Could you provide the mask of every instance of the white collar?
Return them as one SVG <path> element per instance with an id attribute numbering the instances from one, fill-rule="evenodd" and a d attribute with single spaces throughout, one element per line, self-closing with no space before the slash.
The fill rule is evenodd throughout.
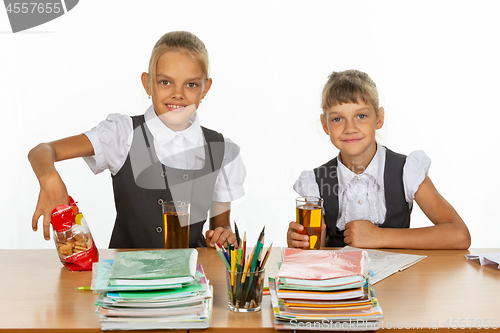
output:
<path id="1" fill-rule="evenodd" d="M 360 174 L 356 174 L 344 165 L 341 161 L 340 152 L 338 158 L 338 174 L 337 174 L 339 185 L 339 196 L 345 191 L 347 184 L 353 180 L 354 178 L 371 176 L 383 190 L 384 186 L 384 173 L 386 154 L 385 155 L 386 150 L 383 146 L 377 143 L 377 149 L 376 153 L 370 162 L 370 163 L 364 172 Z"/>
<path id="2" fill-rule="evenodd" d="M 198 116 L 196 111 L 191 117 L 191 125 L 183 131 L 174 131 L 164 124 L 156 114 L 152 104 L 147 110 L 145 114 L 145 120 L 148 128 L 151 132 L 154 138 L 160 145 L 164 145 L 170 142 L 177 136 L 182 136 L 191 144 L 197 146 L 203 145 L 203 134 Z"/>

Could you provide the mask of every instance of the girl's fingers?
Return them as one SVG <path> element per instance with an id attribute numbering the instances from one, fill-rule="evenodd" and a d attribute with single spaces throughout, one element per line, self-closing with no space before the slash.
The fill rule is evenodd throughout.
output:
<path id="1" fill-rule="evenodd" d="M 227 242 L 234 245 L 237 249 L 239 244 L 237 242 L 236 235 L 230 230 L 232 229 L 226 229 L 222 227 L 217 227 L 216 229 L 212 230 L 208 230 L 206 234 L 206 239 L 210 246 L 213 247 L 215 246 L 215 243 L 220 243 L 225 246 Z"/>
<path id="2" fill-rule="evenodd" d="M 43 200 L 43 195 L 41 190 L 38 196 L 37 203 L 32 219 L 32 230 L 36 232 L 38 229 L 38 222 L 39 218 L 43 215 L 43 212 L 41 206 L 42 206 L 41 203 Z"/>
<path id="3" fill-rule="evenodd" d="M 225 229 L 222 227 L 218 227 L 213 230 L 213 233 L 210 240 L 210 246 L 214 246 L 215 243 L 220 243 L 224 245 L 226 244 L 226 239 L 230 243 L 234 243 L 236 240 L 236 238 L 230 229 Z M 233 236 L 233 238 L 230 237 Z"/>
<path id="4" fill-rule="evenodd" d="M 301 231 L 305 228 L 302 225 L 295 222 L 290 222 L 289 225 L 289 229 L 291 229 L 293 231 Z"/>
<path id="5" fill-rule="evenodd" d="M 207 247 L 214 247 L 214 245 L 211 241 L 214 231 L 212 230 L 207 230 L 205 236 L 206 243 Z"/>
<path id="6" fill-rule="evenodd" d="M 216 230 L 219 228 L 222 229 L 218 237 L 217 241 L 214 234 L 213 240 L 220 243 L 225 245 L 227 243 L 231 244 L 235 246 L 235 249 L 237 249 L 239 244 L 237 242 L 236 235 L 230 230 L 232 229 L 227 229 L 220 227 L 219 226 Z"/>
<path id="7" fill-rule="evenodd" d="M 289 223 L 289 227 L 287 232 L 288 236 L 288 242 L 289 246 L 297 248 L 308 247 L 309 245 L 309 236 L 307 235 L 300 234 L 299 231 L 301 231 L 305 228 L 303 226 L 293 221 Z"/>
<path id="8" fill-rule="evenodd" d="M 216 245 L 214 244 L 220 242 L 220 238 L 221 232 L 220 228 L 217 228 L 213 230 L 209 230 L 208 233 L 210 233 L 209 240 L 210 246 L 213 247 Z"/>
<path id="9" fill-rule="evenodd" d="M 298 248 L 309 247 L 309 243 L 307 240 L 306 242 L 300 241 L 293 241 L 292 244 L 292 246 Z"/>
<path id="10" fill-rule="evenodd" d="M 224 241 L 225 243 L 226 239 L 230 244 L 234 244 L 235 246 L 239 245 L 236 243 L 236 236 L 232 231 L 231 229 L 224 229 L 220 237 L 225 240 Z"/>
<path id="11" fill-rule="evenodd" d="M 38 219 L 40 218 L 41 214 L 37 208 L 34 213 L 32 219 L 32 229 L 35 233 L 37 231 L 38 223 Z"/>
<path id="12" fill-rule="evenodd" d="M 290 235 L 292 240 L 304 241 L 308 241 L 310 236 L 301 234 L 295 232 L 291 232 L 291 234 Z"/>
<path id="13" fill-rule="evenodd" d="M 290 234 L 291 242 L 292 247 L 300 248 L 309 246 L 309 236 L 307 235 L 303 235 L 292 231 Z"/>
<path id="14" fill-rule="evenodd" d="M 44 213 L 43 226 L 43 231 L 45 240 L 50 240 L 50 230 L 51 214 Z"/>

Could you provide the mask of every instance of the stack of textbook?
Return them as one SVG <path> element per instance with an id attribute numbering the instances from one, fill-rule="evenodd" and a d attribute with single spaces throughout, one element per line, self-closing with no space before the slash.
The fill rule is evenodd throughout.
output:
<path id="1" fill-rule="evenodd" d="M 375 293 L 368 280 L 368 260 L 366 251 L 354 251 L 346 252 L 318 250 L 314 251 L 286 248 L 284 255 L 284 259 L 276 279 L 270 278 L 270 289 L 275 317 L 275 329 L 314 330 L 346 330 L 350 331 L 373 330 L 380 328 L 379 320 L 383 319 L 383 314 L 375 296 Z"/>
<path id="2" fill-rule="evenodd" d="M 199 329 L 208 328 L 210 324 L 212 297 L 212 289 L 205 277 L 202 266 L 197 263 L 198 252 L 194 249 L 180 249 L 178 250 L 161 250 L 118 252 L 114 261 L 108 260 L 94 264 L 91 290 L 99 293 L 96 303 L 97 307 L 96 314 L 99 318 L 102 330 L 133 330 L 156 329 Z"/>

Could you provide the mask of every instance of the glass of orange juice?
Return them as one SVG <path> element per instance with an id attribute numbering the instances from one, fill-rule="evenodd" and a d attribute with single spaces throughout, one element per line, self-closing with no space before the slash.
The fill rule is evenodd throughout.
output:
<path id="1" fill-rule="evenodd" d="M 318 197 L 306 196 L 304 197 L 300 197 L 296 199 L 296 222 L 304 226 L 304 230 L 301 233 L 309 236 L 309 246 L 302 249 L 318 250 L 320 248 L 322 227 L 321 229 L 322 217 L 322 207 L 323 199 Z"/>
<path id="2" fill-rule="evenodd" d="M 165 236 L 165 249 L 189 248 L 189 223 L 190 203 L 183 201 L 165 201 L 163 204 L 164 230 Z"/>

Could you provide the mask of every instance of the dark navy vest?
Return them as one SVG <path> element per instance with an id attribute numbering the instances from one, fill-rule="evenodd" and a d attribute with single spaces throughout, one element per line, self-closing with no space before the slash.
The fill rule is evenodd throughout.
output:
<path id="1" fill-rule="evenodd" d="M 409 228 L 412 205 L 406 202 L 403 181 L 403 170 L 406 160 L 406 156 L 401 154 L 396 153 L 386 148 L 386 157 L 384 173 L 384 183 L 386 207 L 386 220 L 378 227 L 387 228 Z M 323 204 L 327 229 L 326 242 L 325 246 L 330 247 L 342 247 L 346 245 L 344 241 L 344 231 L 340 231 L 336 226 L 339 214 L 339 203 L 338 196 L 339 188 L 337 174 L 338 159 L 334 158 L 318 168 L 314 169 L 316 180 L 320 191 L 320 195 L 324 200 Z"/>
<path id="2" fill-rule="evenodd" d="M 153 137 L 146 125 L 144 115 L 132 117 L 134 130 L 132 144 L 125 163 L 116 175 L 112 176 L 113 186 L 117 215 L 109 246 L 109 248 L 164 248 L 164 242 L 162 206 L 163 201 L 179 200 L 191 202 L 189 243 L 189 247 L 205 247 L 206 243 L 202 231 L 207 218 L 207 213 L 211 206 L 215 183 L 224 158 L 224 138 L 220 133 L 201 127 L 207 144 L 196 149 L 204 149 L 205 157 L 204 168 L 197 170 L 186 170 L 171 168 L 162 164 L 158 159 L 155 151 Z"/>

